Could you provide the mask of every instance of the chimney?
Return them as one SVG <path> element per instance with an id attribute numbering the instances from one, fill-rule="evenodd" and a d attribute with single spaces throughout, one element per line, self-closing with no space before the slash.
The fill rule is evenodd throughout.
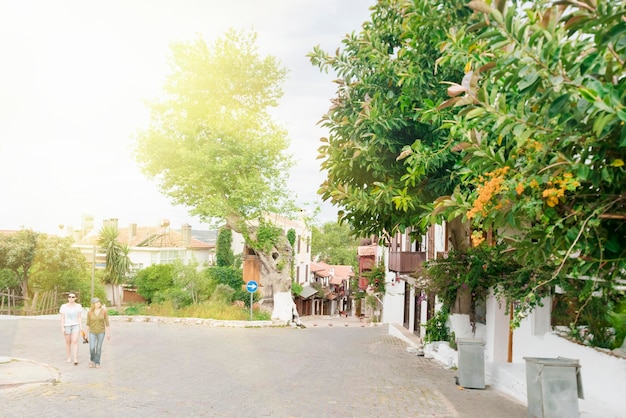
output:
<path id="1" fill-rule="evenodd" d="M 137 225 L 136 223 L 132 223 L 131 225 L 130 223 L 129 234 L 129 241 L 131 241 L 136 238 L 137 234 Z"/>
<path id="2" fill-rule="evenodd" d="M 117 229 L 118 227 L 118 219 L 116 218 L 111 218 L 107 220 L 104 220 L 103 224 L 106 226 L 111 226 Z"/>
<path id="3" fill-rule="evenodd" d="M 188 224 L 184 224 L 182 227 L 181 233 L 182 237 L 182 247 L 186 247 L 191 245 L 191 226 Z"/>

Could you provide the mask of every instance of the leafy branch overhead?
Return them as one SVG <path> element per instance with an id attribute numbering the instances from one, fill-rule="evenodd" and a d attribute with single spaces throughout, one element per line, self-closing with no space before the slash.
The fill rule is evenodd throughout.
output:
<path id="1" fill-rule="evenodd" d="M 603 289 L 609 300 L 621 297 L 626 269 L 626 43 L 626 1 L 539 1 L 529 2 L 491 1 L 391 0 L 372 6 L 371 20 L 344 39 L 342 48 L 332 55 L 316 47 L 309 55 L 314 66 L 337 73 L 337 91 L 331 107 L 320 123 L 330 131 L 320 147 L 321 168 L 328 174 L 319 191 L 322 197 L 341 208 L 341 220 L 350 224 L 358 233 L 382 235 L 411 227 L 422 233 L 433 222 L 464 220 L 472 225 L 472 244 L 480 247 L 491 230 L 518 264 L 542 274 L 510 279 L 521 302 L 536 300 L 556 285 L 574 278 L 591 279 L 595 290 Z"/>
<path id="2" fill-rule="evenodd" d="M 482 1 L 472 1 L 468 5 L 482 17 L 479 24 L 450 33 L 450 39 L 442 45 L 441 66 L 465 67 L 465 74 L 460 85 L 464 94 L 453 106 L 459 110 L 457 118 L 458 133 L 465 139 L 462 147 L 464 159 L 458 169 L 466 181 L 451 199 L 456 210 L 471 220 L 476 229 L 503 229 L 520 262 L 552 266 L 554 280 L 571 276 L 600 278 L 599 287 L 612 288 L 626 266 L 626 206 L 624 161 L 626 157 L 626 73 L 624 65 L 626 57 L 626 5 L 622 2 L 578 3 L 537 1 L 523 13 L 513 6 L 499 8 Z"/>

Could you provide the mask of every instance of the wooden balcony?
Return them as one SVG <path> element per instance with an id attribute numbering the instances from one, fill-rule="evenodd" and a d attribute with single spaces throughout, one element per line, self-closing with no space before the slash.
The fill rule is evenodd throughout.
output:
<path id="1" fill-rule="evenodd" d="M 422 265 L 426 260 L 426 252 L 412 252 L 390 251 L 389 256 L 389 263 L 388 270 L 394 272 L 404 274 L 410 274 L 415 272 L 420 269 Z"/>

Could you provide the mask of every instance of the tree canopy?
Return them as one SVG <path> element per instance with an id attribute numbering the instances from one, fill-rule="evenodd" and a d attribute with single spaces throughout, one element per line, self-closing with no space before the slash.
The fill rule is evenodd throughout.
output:
<path id="1" fill-rule="evenodd" d="M 274 56 L 261 57 L 257 51 L 255 33 L 245 34 L 230 30 L 209 45 L 202 39 L 173 45 L 171 58 L 172 70 L 164 86 L 164 96 L 150 104 L 151 117 L 149 126 L 137 135 L 136 157 L 144 173 L 149 177 L 157 180 L 163 192 L 175 202 L 188 207 L 190 212 L 207 222 L 224 221 L 227 228 L 242 233 L 249 247 L 256 251 L 265 283 L 264 289 L 273 294 L 274 310 L 273 317 L 291 321 L 295 307 L 290 291 L 291 280 L 287 266 L 291 265 L 292 250 L 282 230 L 267 239 L 264 219 L 269 213 L 288 214 L 293 208 L 285 182 L 292 160 L 286 152 L 288 145 L 286 131 L 276 124 L 270 114 L 270 109 L 276 106 L 282 94 L 282 84 L 287 74 Z"/>
<path id="2" fill-rule="evenodd" d="M 380 1 L 372 8 L 371 21 L 364 23 L 360 32 L 349 35 L 343 41 L 344 47 L 333 56 L 316 47 L 309 55 L 312 63 L 324 71 L 333 70 L 337 75 L 337 93 L 327 114 L 322 117 L 321 124 L 329 130 L 329 138 L 323 138 L 320 150 L 321 168 L 327 172 L 327 178 L 319 190 L 322 198 L 340 207 L 340 221 L 350 223 L 360 236 L 383 235 L 410 227 L 423 231 L 429 226 L 432 203 L 440 196 L 450 194 L 459 180 L 452 169 L 458 157 L 453 152 L 447 119 L 451 118 L 450 111 L 436 112 L 436 105 L 448 97 L 443 81 L 462 77 L 462 68 L 438 68 L 437 61 L 440 57 L 439 47 L 453 27 L 467 21 L 472 13 L 461 0 L 440 1 L 430 0 L 416 2 L 405 0 Z"/>
<path id="3" fill-rule="evenodd" d="M 359 244 L 359 240 L 352 233 L 350 226 L 346 224 L 339 224 L 336 222 L 326 222 L 321 227 L 312 227 L 311 246 L 311 252 L 313 258 L 331 265 L 349 265 L 355 267 L 356 272 L 357 256 L 357 248 Z"/>
<path id="4" fill-rule="evenodd" d="M 456 118 L 464 158 L 457 168 L 465 182 L 445 204 L 454 207 L 453 214 L 464 214 L 478 231 L 493 229 L 507 239 L 517 261 L 525 265 L 548 266 L 551 272 L 548 278 L 529 290 L 527 299 L 534 300 L 534 290 L 576 277 L 597 280 L 589 289 L 605 288 L 609 293 L 626 269 L 626 174 L 624 167 L 626 150 L 626 1 L 549 2 L 544 0 L 526 3 L 524 10 L 514 4 L 473 1 L 468 4 L 482 18 L 476 26 L 458 28 L 442 46 L 441 66 L 465 67 L 465 75 L 449 87 L 452 98 L 439 108 L 454 105 L 459 111 Z M 483 238 L 475 234 L 476 245 Z"/>
<path id="5" fill-rule="evenodd" d="M 360 232 L 382 234 L 410 226 L 426 227 L 436 221 L 462 219 L 473 227 L 473 246 L 481 245 L 489 231 L 508 244 L 498 257 L 511 257 L 523 267 L 527 280 L 516 284 L 515 300 L 532 305 L 543 291 L 574 278 L 588 279 L 587 295 L 602 287 L 609 295 L 622 285 L 626 262 L 625 152 L 626 148 L 626 1 L 494 1 L 390 0 L 378 2 L 361 31 L 347 36 L 335 56 L 315 48 L 310 55 L 313 64 L 324 70 L 332 69 L 338 76 L 336 98 L 321 123 L 330 130 L 320 149 L 321 166 L 328 174 L 319 191 L 323 198 L 342 208 L 341 218 Z"/>
<path id="6" fill-rule="evenodd" d="M 171 47 L 171 72 L 164 85 L 164 97 L 150 103 L 151 118 L 149 127 L 137 135 L 136 157 L 144 173 L 159 182 L 162 191 L 176 203 L 188 207 L 191 213 L 207 221 L 225 220 L 230 228 L 240 231 L 240 221 L 254 219 L 265 213 L 283 211 L 288 195 L 285 182 L 287 172 L 291 165 L 291 158 L 285 153 L 288 146 L 286 131 L 277 125 L 270 116 L 269 109 L 278 104 L 286 71 L 273 56 L 261 57 L 257 51 L 255 34 L 243 34 L 231 30 L 210 45 L 200 38 L 190 42 L 175 44 Z"/>

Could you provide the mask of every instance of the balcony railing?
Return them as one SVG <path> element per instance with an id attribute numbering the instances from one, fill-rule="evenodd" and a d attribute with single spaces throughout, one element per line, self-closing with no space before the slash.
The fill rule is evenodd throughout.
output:
<path id="1" fill-rule="evenodd" d="M 426 252 L 412 252 L 390 251 L 389 256 L 389 265 L 388 267 L 389 271 L 405 274 L 410 274 L 415 272 L 420 269 L 422 265 L 426 260 Z"/>

